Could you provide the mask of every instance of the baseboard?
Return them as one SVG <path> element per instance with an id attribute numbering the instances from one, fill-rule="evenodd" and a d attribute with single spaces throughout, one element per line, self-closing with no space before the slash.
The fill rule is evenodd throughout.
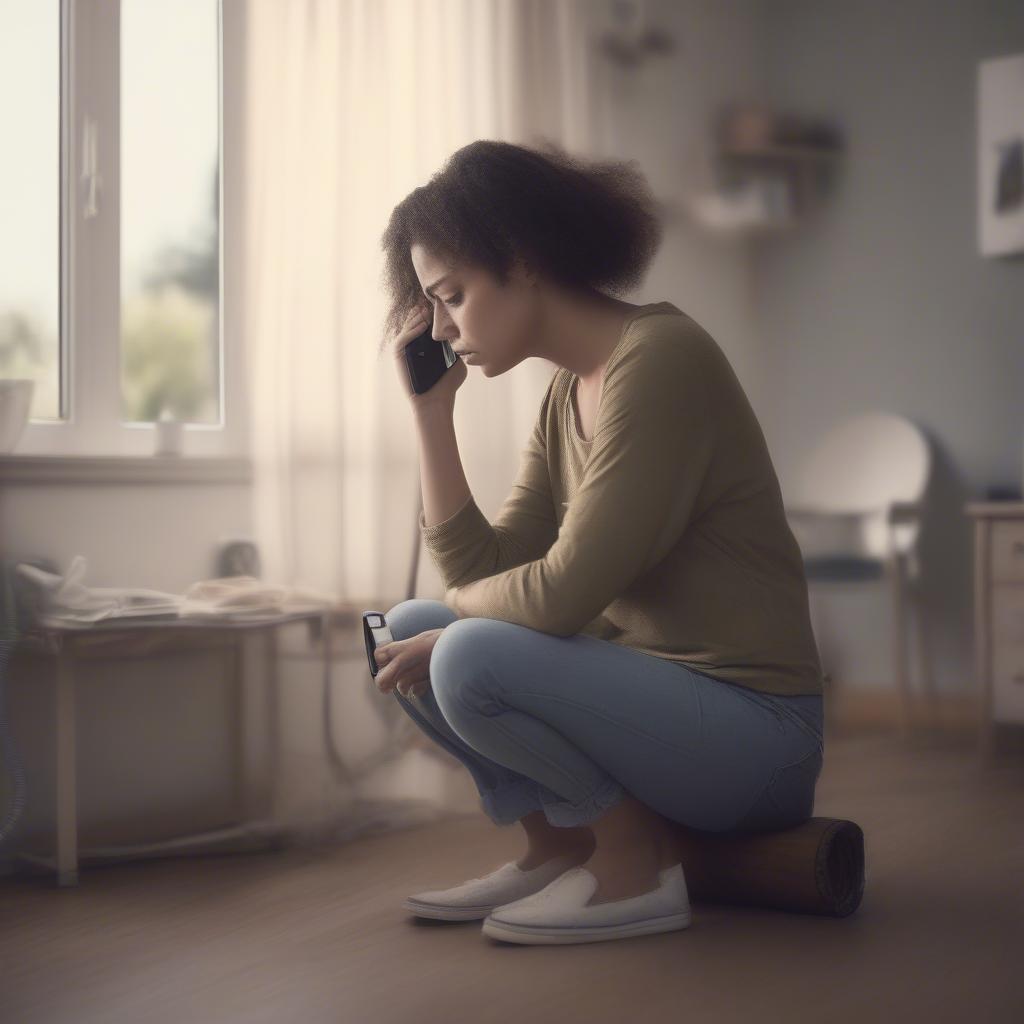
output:
<path id="1" fill-rule="evenodd" d="M 902 719 L 902 703 L 899 693 L 893 688 L 830 681 L 826 685 L 824 704 L 826 729 L 840 734 L 850 732 L 898 732 Z M 923 694 L 911 693 L 908 711 L 908 724 L 911 731 L 935 733 L 975 743 L 980 735 L 980 698 L 974 693 L 936 694 L 933 699 Z"/>

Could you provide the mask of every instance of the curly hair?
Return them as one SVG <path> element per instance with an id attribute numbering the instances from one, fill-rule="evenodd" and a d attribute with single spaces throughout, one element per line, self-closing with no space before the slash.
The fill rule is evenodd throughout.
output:
<path id="1" fill-rule="evenodd" d="M 407 312 L 421 297 L 420 286 L 410 254 L 410 247 L 418 242 L 439 258 L 453 263 L 487 268 L 503 286 L 517 257 L 525 259 L 542 275 L 572 289 L 595 290 L 617 295 L 640 282 L 663 239 L 661 208 L 634 161 L 585 161 L 571 156 L 555 143 L 542 139 L 538 150 L 496 140 L 477 140 L 455 151 L 426 185 L 418 187 L 395 206 L 381 240 L 386 259 L 382 282 L 390 302 L 384 325 L 381 347 L 399 330 Z"/>

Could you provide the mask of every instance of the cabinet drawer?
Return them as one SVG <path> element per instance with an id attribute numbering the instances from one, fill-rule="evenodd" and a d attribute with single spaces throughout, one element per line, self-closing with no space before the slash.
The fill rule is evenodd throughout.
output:
<path id="1" fill-rule="evenodd" d="M 1005 636 L 996 636 L 993 651 L 992 676 L 992 716 L 994 720 L 1003 722 L 1024 723 L 1024 637 L 1016 638 Z"/>
<path id="2" fill-rule="evenodd" d="M 1024 585 L 1002 583 L 992 585 L 991 592 L 992 639 L 997 644 L 1001 641 L 1024 643 Z"/>
<path id="3" fill-rule="evenodd" d="M 991 569 L 993 582 L 1024 582 L 1024 521 L 995 521 L 992 526 L 991 549 Z"/>

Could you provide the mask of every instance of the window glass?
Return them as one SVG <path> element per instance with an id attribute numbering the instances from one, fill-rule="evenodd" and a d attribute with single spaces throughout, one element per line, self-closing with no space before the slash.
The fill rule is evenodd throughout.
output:
<path id="1" fill-rule="evenodd" d="M 168 4 L 149 0 L 121 0 L 121 356 L 122 418 L 132 422 L 159 420 L 162 413 L 187 422 L 220 423 L 221 370 L 219 225 L 220 15 L 218 0 L 176 0 Z"/>
<path id="2" fill-rule="evenodd" d="M 34 419 L 59 419 L 60 414 L 60 0 L 0 0 L 0 137 L 3 141 L 0 163 L 0 379 L 30 379 L 35 381 L 29 415 Z"/>

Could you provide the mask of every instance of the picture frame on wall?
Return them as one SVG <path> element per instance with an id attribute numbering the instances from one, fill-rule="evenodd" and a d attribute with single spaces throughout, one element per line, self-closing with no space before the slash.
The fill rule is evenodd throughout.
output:
<path id="1" fill-rule="evenodd" d="M 1024 253 L 1024 54 L 980 61 L 978 72 L 977 108 L 978 126 L 978 238 L 981 255 L 990 257 Z"/>

